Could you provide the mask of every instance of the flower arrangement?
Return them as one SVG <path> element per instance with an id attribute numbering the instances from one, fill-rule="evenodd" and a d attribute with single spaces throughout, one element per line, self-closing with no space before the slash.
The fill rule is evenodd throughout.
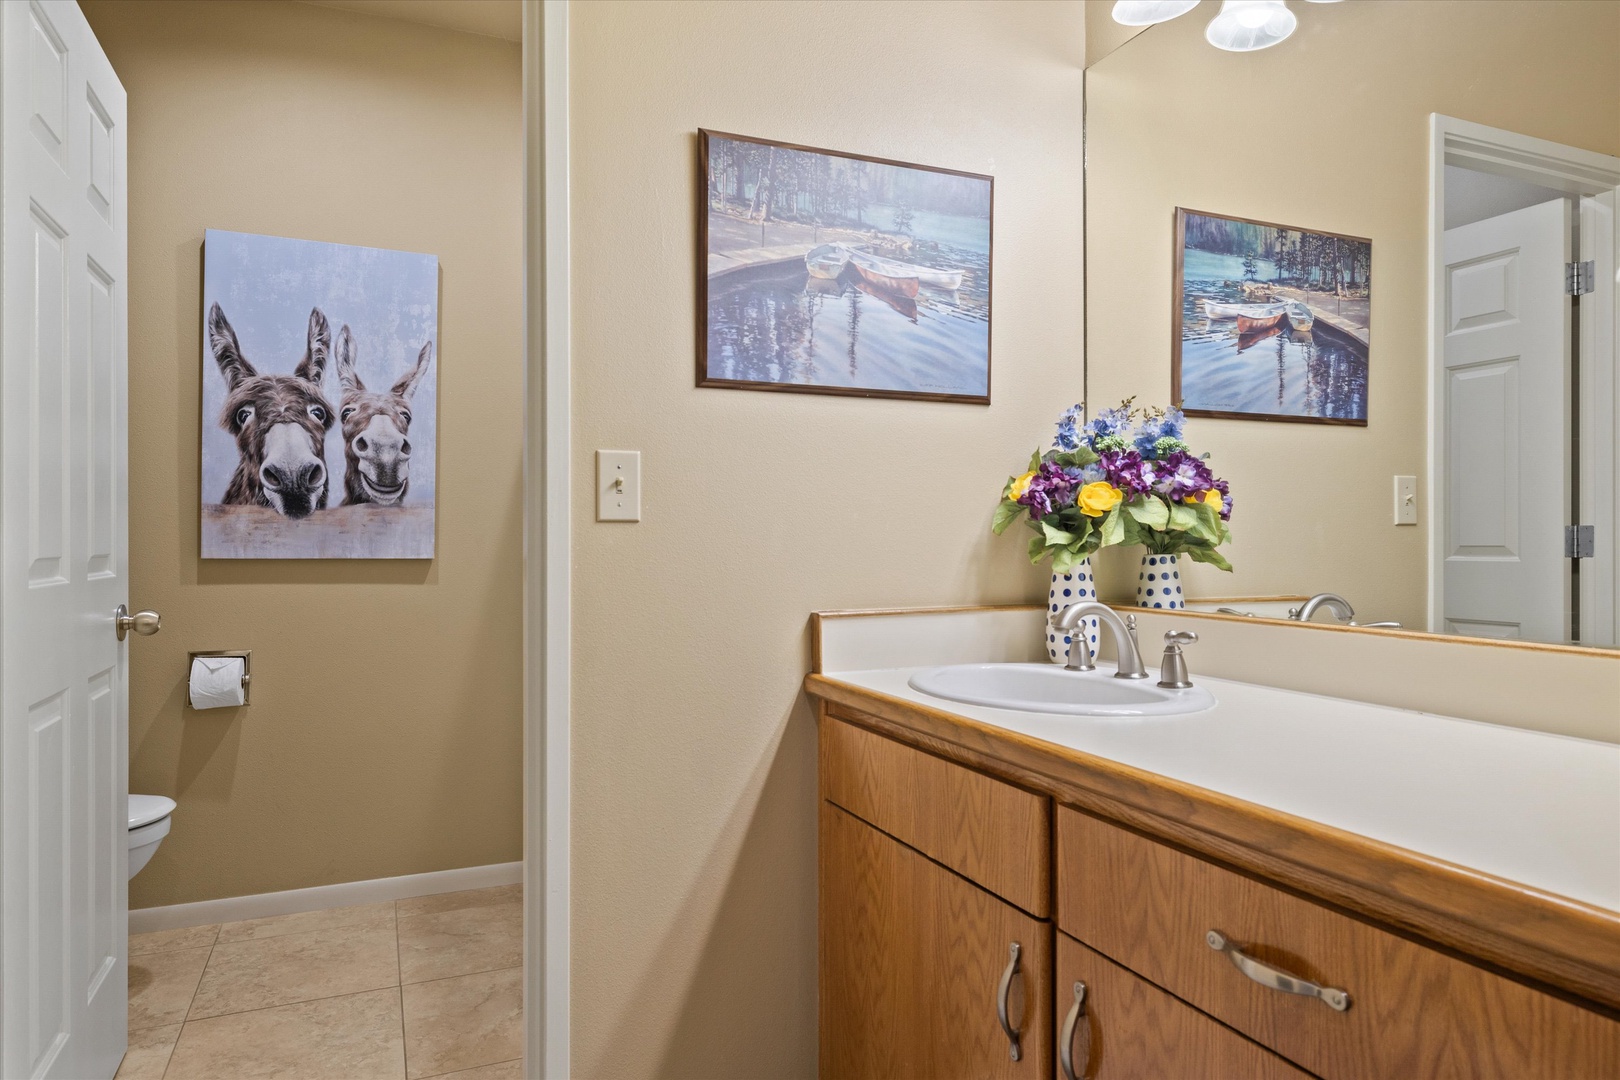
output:
<path id="1" fill-rule="evenodd" d="M 1104 546 L 1142 543 L 1151 554 L 1180 555 L 1230 571 L 1232 567 L 1216 548 L 1228 540 L 1232 500 L 1226 481 L 1213 476 L 1202 456 L 1195 455 L 1183 440 L 1185 417 L 1178 408 L 1138 411 L 1129 398 L 1117 408 L 1105 410 L 1085 423 L 1083 405 L 1074 405 L 1060 416 L 1052 450 L 1035 452 L 1024 475 L 1008 478 L 992 526 L 999 535 L 1021 514 L 1035 533 L 1028 550 L 1034 565 L 1051 556 L 1055 573 L 1065 573 Z"/>

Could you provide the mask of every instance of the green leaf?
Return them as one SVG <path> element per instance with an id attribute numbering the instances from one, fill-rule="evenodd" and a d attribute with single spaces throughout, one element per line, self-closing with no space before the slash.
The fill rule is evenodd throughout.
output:
<path id="1" fill-rule="evenodd" d="M 1128 514 L 1137 522 L 1152 529 L 1162 530 L 1168 527 L 1170 518 L 1170 508 L 1164 501 L 1151 495 L 1142 495 L 1125 505 Z"/>
<path id="2" fill-rule="evenodd" d="M 1197 515 L 1190 506 L 1183 504 L 1175 504 L 1169 507 L 1169 529 L 1185 532 L 1195 528 L 1198 523 Z"/>
<path id="3" fill-rule="evenodd" d="M 1223 570 L 1230 572 L 1232 568 L 1228 561 L 1217 551 L 1212 547 L 1199 546 L 1195 547 L 1189 546 L 1185 552 L 1194 561 L 1214 565 Z"/>
<path id="4" fill-rule="evenodd" d="M 1047 556 L 1047 545 L 1043 535 L 1037 535 L 1031 538 L 1028 550 L 1030 562 L 1037 565 Z"/>
<path id="5" fill-rule="evenodd" d="M 1102 519 L 1100 524 L 1101 546 L 1113 546 L 1122 543 L 1124 539 L 1124 531 L 1123 516 L 1119 506 L 1115 506 Z"/>
<path id="6" fill-rule="evenodd" d="M 1040 467 L 1042 458 L 1041 450 L 1037 449 L 1032 455 L 1027 472 L 1034 472 Z"/>
<path id="7" fill-rule="evenodd" d="M 1020 504 L 1005 499 L 996 508 L 992 524 L 993 532 L 997 535 L 1002 534 L 1024 509 Z"/>
<path id="8" fill-rule="evenodd" d="M 1086 557 L 1078 554 L 1066 548 L 1061 548 L 1054 551 L 1052 567 L 1054 573 L 1069 573 Z"/>
<path id="9" fill-rule="evenodd" d="M 1220 543 L 1223 538 L 1223 531 L 1217 508 L 1210 504 L 1199 502 L 1190 505 L 1198 519 L 1198 527 L 1190 531 L 1214 544 Z"/>
<path id="10" fill-rule="evenodd" d="M 1050 546 L 1065 547 L 1080 540 L 1079 535 L 1054 527 L 1043 520 L 1042 527 L 1046 542 Z"/>
<path id="11" fill-rule="evenodd" d="M 1132 515 L 1128 513 L 1121 516 L 1122 532 L 1121 544 L 1126 546 L 1146 543 L 1151 530 L 1144 526 Z"/>

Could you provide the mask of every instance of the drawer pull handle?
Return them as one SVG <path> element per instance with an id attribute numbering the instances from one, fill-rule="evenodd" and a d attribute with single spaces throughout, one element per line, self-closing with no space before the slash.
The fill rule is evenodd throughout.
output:
<path id="1" fill-rule="evenodd" d="M 1255 982 L 1272 989 L 1287 993 L 1318 998 L 1335 1010 L 1342 1012 L 1350 1007 L 1350 995 L 1344 990 L 1321 986 L 1261 962 L 1245 954 L 1219 931 L 1212 929 L 1205 936 L 1210 948 L 1225 954 L 1242 973 Z"/>
<path id="2" fill-rule="evenodd" d="M 1009 1041 L 1010 1059 L 1015 1062 L 1021 1060 L 1020 1031 L 1011 1024 L 1009 1016 L 1009 1001 L 1011 986 L 1014 976 L 1019 973 L 1021 948 L 1019 943 L 1013 942 L 1010 946 L 1010 955 L 1008 963 L 1001 976 L 997 996 L 997 1011 L 999 1023 Z"/>
<path id="3" fill-rule="evenodd" d="M 1089 1068 L 1090 1039 L 1088 1037 L 1085 1057 L 1082 1058 L 1077 1071 L 1073 1054 L 1073 1042 L 1079 1022 L 1085 1014 L 1086 985 L 1080 981 L 1076 981 L 1073 988 L 1074 994 L 1074 1003 L 1066 1017 L 1060 1035 L 1059 1059 L 1064 1080 L 1080 1080 Z"/>

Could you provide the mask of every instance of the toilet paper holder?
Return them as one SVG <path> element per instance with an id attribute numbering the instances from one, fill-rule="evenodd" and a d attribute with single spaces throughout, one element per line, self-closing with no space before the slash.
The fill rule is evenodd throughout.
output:
<path id="1" fill-rule="evenodd" d="M 193 651 L 188 653 L 188 662 L 187 666 L 188 678 L 194 659 L 201 657 L 235 657 L 243 659 L 243 672 L 241 680 L 243 691 L 243 706 L 251 705 L 251 650 L 222 650 L 218 651 Z M 187 708 L 191 707 L 187 696 Z"/>

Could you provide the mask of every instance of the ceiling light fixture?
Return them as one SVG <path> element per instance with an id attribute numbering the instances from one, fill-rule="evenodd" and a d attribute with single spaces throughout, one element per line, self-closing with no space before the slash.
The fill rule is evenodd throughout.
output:
<path id="1" fill-rule="evenodd" d="M 1199 0 L 1117 0 L 1112 10 L 1112 17 L 1118 23 L 1129 26 L 1145 26 L 1168 21 L 1188 12 L 1198 5 Z"/>
<path id="2" fill-rule="evenodd" d="M 1259 50 L 1278 44 L 1293 33 L 1297 25 L 1297 19 L 1282 0 L 1224 0 L 1219 14 L 1210 22 L 1205 35 L 1209 43 L 1225 51 L 1242 52 Z"/>

